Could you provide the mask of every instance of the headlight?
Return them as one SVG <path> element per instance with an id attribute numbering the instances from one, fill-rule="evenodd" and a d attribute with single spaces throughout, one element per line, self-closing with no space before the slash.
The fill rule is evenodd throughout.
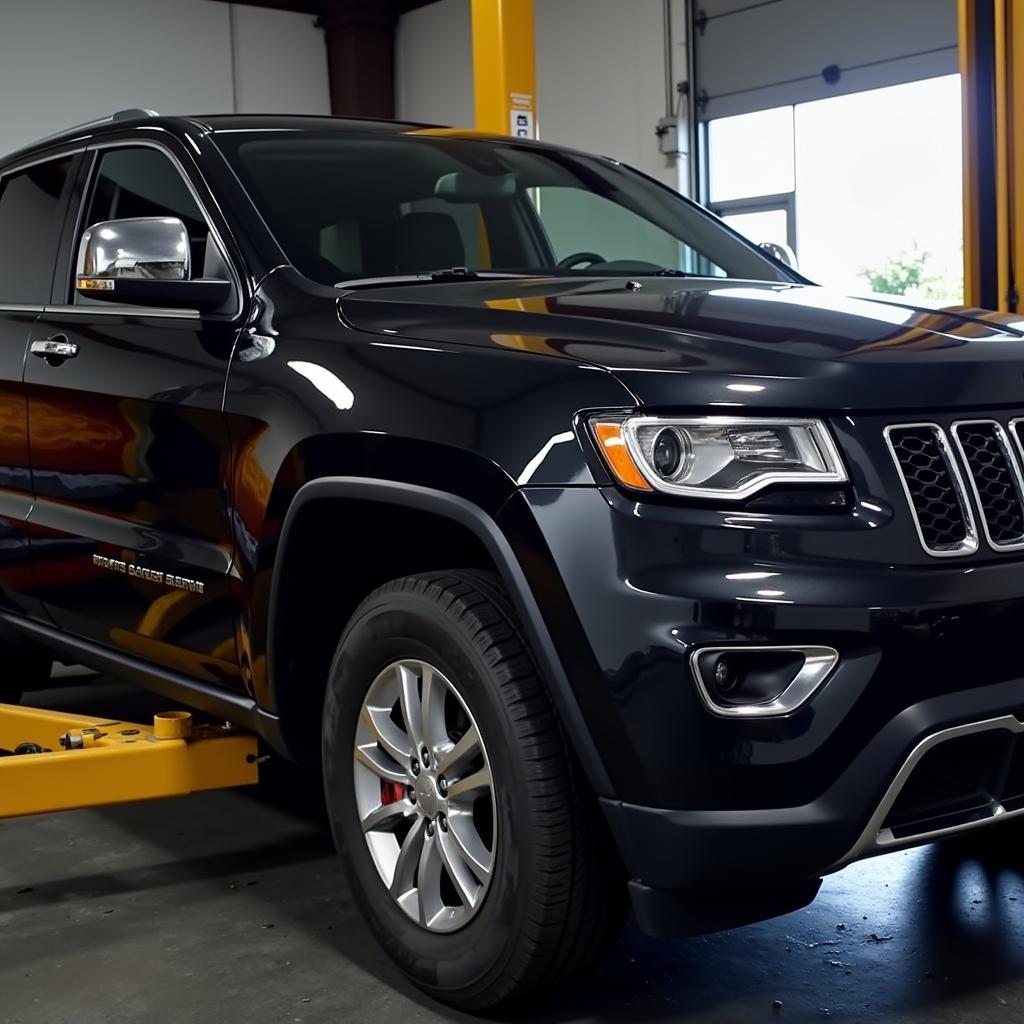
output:
<path id="1" fill-rule="evenodd" d="M 842 460 L 823 421 L 811 419 L 740 418 L 728 417 L 660 417 L 637 415 L 618 420 L 598 415 L 590 424 L 602 454 L 619 482 L 630 488 L 688 496 L 741 501 L 773 483 L 843 483 L 848 479 Z"/>

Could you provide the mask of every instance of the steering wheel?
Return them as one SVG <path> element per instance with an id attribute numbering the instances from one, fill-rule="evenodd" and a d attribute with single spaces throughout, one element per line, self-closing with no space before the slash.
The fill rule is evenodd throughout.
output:
<path id="1" fill-rule="evenodd" d="M 604 258 L 600 255 L 596 253 L 587 251 L 582 251 L 570 255 L 558 261 L 557 267 L 563 269 L 570 269 L 574 267 L 578 264 L 585 263 L 591 265 L 605 262 Z"/>

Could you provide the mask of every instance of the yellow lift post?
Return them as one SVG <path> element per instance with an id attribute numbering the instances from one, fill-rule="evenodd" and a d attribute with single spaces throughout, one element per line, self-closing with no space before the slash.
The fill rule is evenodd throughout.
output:
<path id="1" fill-rule="evenodd" d="M 0 819 L 44 813 L 189 794 L 193 792 L 253 784 L 258 781 L 257 737 L 229 726 L 193 725 L 191 714 L 180 710 L 156 715 L 151 726 L 0 704 Z"/>
<path id="2" fill-rule="evenodd" d="M 1024 4 L 1019 0 L 959 0 L 959 48 L 963 95 L 965 304 L 1015 313 L 1021 311 L 1024 268 L 1024 116 Z"/>
<path id="3" fill-rule="evenodd" d="M 475 115 L 475 127 L 484 132 L 527 138 L 537 138 L 534 20 L 533 0 L 472 0 L 471 15 Z"/>

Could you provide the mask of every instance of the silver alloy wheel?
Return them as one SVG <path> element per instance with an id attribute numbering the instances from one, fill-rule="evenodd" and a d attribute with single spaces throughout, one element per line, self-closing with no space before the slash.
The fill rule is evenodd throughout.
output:
<path id="1" fill-rule="evenodd" d="M 355 737 L 354 774 L 356 805 L 367 846 L 379 874 L 393 899 L 409 917 L 431 932 L 451 932 L 466 925 L 481 908 L 493 873 L 497 848 L 497 820 L 494 787 L 487 753 L 473 716 L 452 682 L 441 671 L 422 661 L 409 659 L 390 664 L 374 679 L 363 702 Z"/>

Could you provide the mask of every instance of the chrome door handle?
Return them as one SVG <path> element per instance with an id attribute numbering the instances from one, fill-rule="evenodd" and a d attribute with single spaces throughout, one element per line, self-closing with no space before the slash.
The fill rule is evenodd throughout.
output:
<path id="1" fill-rule="evenodd" d="M 77 344 L 69 341 L 62 334 L 51 338 L 31 342 L 30 350 L 33 355 L 44 359 L 52 365 L 57 365 L 64 360 L 76 357 L 79 349 Z"/>

